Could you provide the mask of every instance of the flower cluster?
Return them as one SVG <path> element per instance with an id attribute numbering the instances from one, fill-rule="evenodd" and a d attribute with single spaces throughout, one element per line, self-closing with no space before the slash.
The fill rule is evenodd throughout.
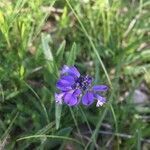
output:
<path id="1" fill-rule="evenodd" d="M 88 75 L 84 76 L 80 75 L 80 74 L 76 67 L 64 65 L 60 73 L 60 79 L 57 81 L 56 86 L 59 90 L 60 91 L 59 93 L 55 93 L 55 98 L 56 102 L 60 104 L 65 103 L 70 106 L 73 106 L 78 105 L 82 100 L 82 104 L 88 106 L 92 104 L 96 99 L 97 101 L 97 102 L 96 106 L 98 107 L 103 105 L 106 101 L 105 97 L 101 96 L 99 92 L 104 92 L 108 90 L 108 86 L 104 85 L 98 85 L 92 86 L 92 77 L 91 77 Z"/>

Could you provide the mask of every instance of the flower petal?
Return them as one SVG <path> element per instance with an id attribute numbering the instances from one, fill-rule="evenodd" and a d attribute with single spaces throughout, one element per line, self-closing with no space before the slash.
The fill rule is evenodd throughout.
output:
<path id="1" fill-rule="evenodd" d="M 68 73 L 71 75 L 73 75 L 79 77 L 80 75 L 80 74 L 76 67 L 72 66 L 71 68 L 70 66 L 70 69 Z"/>
<path id="2" fill-rule="evenodd" d="M 107 91 L 108 90 L 108 86 L 104 85 L 95 85 L 94 87 L 93 85 L 93 90 L 96 91 Z"/>
<path id="3" fill-rule="evenodd" d="M 91 92 L 87 91 L 83 97 L 82 98 L 82 103 L 87 106 L 92 104 L 94 101 L 94 94 Z"/>
<path id="4" fill-rule="evenodd" d="M 80 89 L 76 89 L 73 94 L 75 96 L 79 96 L 82 92 Z"/>
<path id="5" fill-rule="evenodd" d="M 78 98 L 74 96 L 73 93 L 67 93 L 66 95 L 65 93 L 64 100 L 64 101 L 67 105 L 72 106 L 76 105 L 78 101 L 77 99 Z"/>
<path id="6" fill-rule="evenodd" d="M 68 72 L 69 68 L 69 66 L 65 65 L 64 65 L 61 70 L 61 74 L 64 74 Z"/>
<path id="7" fill-rule="evenodd" d="M 97 107 L 101 106 L 106 102 L 106 98 L 101 96 L 97 94 L 96 93 L 95 97 L 97 100 L 97 104 L 96 105 Z"/>
<path id="8" fill-rule="evenodd" d="M 65 81 L 60 80 L 56 83 L 56 87 L 60 90 L 63 91 L 67 91 L 72 89 L 70 85 L 68 85 L 70 84 Z"/>
<path id="9" fill-rule="evenodd" d="M 76 67 L 72 66 L 70 67 L 66 65 L 64 65 L 61 71 L 61 73 L 62 75 L 66 73 L 69 73 L 67 74 L 77 77 L 81 76 L 80 75 L 80 74 Z"/>
<path id="10" fill-rule="evenodd" d="M 73 89 L 71 87 L 75 82 L 74 78 L 70 76 L 63 76 L 57 81 L 56 86 L 57 88 L 63 91 L 67 91 Z"/>
<path id="11" fill-rule="evenodd" d="M 63 76 L 59 79 L 71 85 L 75 83 L 75 81 L 74 77 L 73 77 L 69 75 L 65 75 L 67 76 Z"/>
<path id="12" fill-rule="evenodd" d="M 62 104 L 64 94 L 66 93 L 63 92 L 58 94 L 56 92 L 55 95 L 55 99 L 56 103 Z"/>

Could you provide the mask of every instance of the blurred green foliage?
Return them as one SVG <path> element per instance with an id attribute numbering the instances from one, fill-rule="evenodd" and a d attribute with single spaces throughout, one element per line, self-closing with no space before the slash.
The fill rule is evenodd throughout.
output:
<path id="1" fill-rule="evenodd" d="M 38 149 L 42 150 L 47 149 L 66 149 L 70 146 L 77 149 L 94 149 L 94 147 L 104 149 L 110 148 L 113 149 L 139 149 L 143 147 L 149 148 L 142 140 L 149 137 L 148 121 L 143 121 L 141 116 L 149 114 L 148 107 L 141 107 L 137 108 L 133 101 L 133 95 L 135 91 L 143 81 L 150 89 L 150 48 L 149 44 L 150 24 L 150 13 L 149 15 L 150 2 L 146 0 L 134 0 L 130 1 L 116 0 L 64 0 L 60 1 L 52 0 L 13 0 L 1 0 L 0 3 L 0 149 L 4 147 L 7 149 Z M 107 96 L 108 101 L 106 105 L 100 108 L 95 108 L 95 105 L 88 108 L 82 107 L 69 108 L 65 105 L 59 106 L 55 104 L 54 96 L 55 90 L 55 84 L 59 74 L 59 70 L 63 64 L 76 65 L 82 73 L 87 73 L 95 77 L 95 84 L 106 83 L 111 87 Z M 98 134 L 100 130 L 107 130 L 113 133 L 111 136 Z M 115 133 L 122 133 L 132 135 L 132 138 L 122 138 Z M 88 134 L 85 139 L 81 137 L 83 128 Z M 27 139 L 19 139 L 27 136 Z M 128 92 L 127 96 L 123 95 Z"/>

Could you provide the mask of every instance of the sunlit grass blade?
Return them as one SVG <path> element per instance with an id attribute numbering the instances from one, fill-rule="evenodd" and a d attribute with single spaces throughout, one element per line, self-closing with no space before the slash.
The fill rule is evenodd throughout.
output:
<path id="1" fill-rule="evenodd" d="M 79 141 L 72 138 L 62 136 L 50 135 L 30 135 L 32 136 L 28 136 L 17 139 L 16 141 L 18 141 L 18 142 L 22 140 L 25 140 L 37 138 L 50 138 L 54 139 L 65 140 L 74 142 L 83 146 L 82 143 L 79 142 Z"/>

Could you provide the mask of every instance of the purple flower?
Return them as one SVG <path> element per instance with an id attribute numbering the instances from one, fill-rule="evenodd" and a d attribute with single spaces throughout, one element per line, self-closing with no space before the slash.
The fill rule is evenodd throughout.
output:
<path id="1" fill-rule="evenodd" d="M 97 102 L 96 106 L 98 107 L 103 105 L 106 101 L 105 97 L 101 96 L 100 93 L 100 92 L 104 92 L 108 90 L 108 86 L 104 85 L 98 85 L 92 86 L 92 77 L 91 77 L 88 75 L 84 76 L 80 75 L 80 74 L 76 67 L 64 65 L 60 73 L 60 79 L 57 81 L 56 86 L 59 91 L 59 93 L 55 93 L 55 98 L 56 102 L 60 104 L 65 103 L 70 106 L 74 106 L 79 104 L 80 102 L 81 101 L 83 105 L 88 106 L 92 104 L 96 99 L 97 101 Z"/>

